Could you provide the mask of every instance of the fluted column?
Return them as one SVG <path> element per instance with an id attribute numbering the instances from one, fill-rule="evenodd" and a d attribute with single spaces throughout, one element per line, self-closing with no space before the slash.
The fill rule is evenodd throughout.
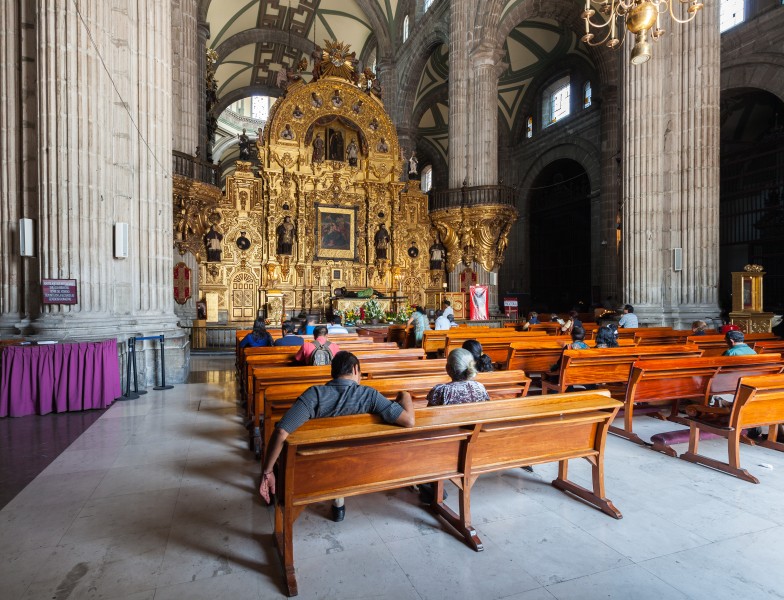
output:
<path id="1" fill-rule="evenodd" d="M 675 25 L 654 49 L 653 59 L 641 66 L 627 64 L 625 77 L 623 176 L 623 301 L 633 304 L 643 323 L 685 326 L 693 319 L 717 316 L 719 169 L 719 61 L 720 39 L 717 26 L 718 6 L 709 2 L 694 22 L 681 26 Z M 672 248 L 683 248 L 683 271 L 675 271 L 672 264 Z"/>
<path id="2" fill-rule="evenodd" d="M 18 220 L 22 215 L 20 211 L 22 199 L 21 190 L 22 182 L 20 158 L 21 150 L 22 115 L 20 73 L 21 58 L 20 53 L 21 18 L 19 2 L 4 2 L 0 7 L 0 31 L 4 31 L 0 43 L 0 138 L 0 335 L 17 332 L 13 327 L 20 319 L 22 309 L 20 301 L 22 275 L 18 241 Z"/>
<path id="3" fill-rule="evenodd" d="M 38 46 L 39 231 L 40 277 L 77 279 L 80 301 L 75 305 L 44 305 L 34 325 L 35 331 L 56 337 L 91 337 L 172 328 L 175 323 L 172 294 L 171 127 L 171 3 L 154 0 L 138 0 L 127 13 L 114 11 L 101 0 L 86 0 L 75 4 L 58 0 L 38 0 L 37 26 Z M 129 223 L 129 258 L 120 260 L 113 257 L 113 226 L 117 222 Z"/>
<path id="4" fill-rule="evenodd" d="M 172 113 L 173 149 L 193 155 L 199 143 L 199 117 L 198 104 L 203 80 L 199 76 L 199 53 L 203 53 L 203 47 L 199 50 L 197 26 L 198 8 L 196 0 L 171 0 L 172 12 L 172 36 L 171 40 L 172 54 Z"/>
<path id="5" fill-rule="evenodd" d="M 621 194 L 621 183 L 620 176 L 622 167 L 620 151 L 621 147 L 618 96 L 618 89 L 614 87 L 603 91 L 601 109 L 602 113 L 601 120 L 601 176 L 600 221 L 598 225 L 599 236 L 597 254 L 600 258 L 598 279 L 602 296 L 598 300 L 602 301 L 610 295 L 617 300 L 620 294 L 620 248 L 617 236 L 617 219 Z"/>
<path id="6" fill-rule="evenodd" d="M 197 64 L 197 107 L 195 111 L 197 115 L 198 139 L 198 145 L 200 149 L 201 156 L 206 158 L 208 145 L 207 134 L 206 91 L 206 77 L 207 67 L 206 56 L 207 40 L 210 34 L 209 25 L 203 22 L 197 22 L 197 52 L 196 56 Z"/>
<path id="7" fill-rule="evenodd" d="M 471 55 L 472 92 L 471 99 L 472 108 L 469 119 L 470 142 L 468 157 L 472 186 L 496 185 L 498 181 L 498 59 L 496 51 L 481 49 Z"/>
<path id="8" fill-rule="evenodd" d="M 449 176 L 449 189 L 455 189 L 461 187 L 468 176 L 467 148 L 469 133 L 469 62 L 467 42 L 473 3 L 469 0 L 451 0 L 449 43 L 449 146 L 448 150 Z"/>

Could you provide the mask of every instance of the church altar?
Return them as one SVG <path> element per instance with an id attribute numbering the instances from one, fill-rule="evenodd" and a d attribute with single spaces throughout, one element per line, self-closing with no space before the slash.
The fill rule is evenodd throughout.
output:
<path id="1" fill-rule="evenodd" d="M 352 310 L 358 313 L 362 306 L 370 300 L 369 298 L 341 298 L 333 300 L 332 305 L 333 311 L 339 311 L 342 313 Z M 392 303 L 392 299 L 376 299 L 376 301 L 381 308 L 386 312 L 393 310 Z"/>

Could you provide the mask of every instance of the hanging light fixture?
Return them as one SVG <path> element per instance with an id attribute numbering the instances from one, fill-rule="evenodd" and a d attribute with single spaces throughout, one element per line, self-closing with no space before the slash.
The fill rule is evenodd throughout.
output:
<path id="1" fill-rule="evenodd" d="M 651 58 L 652 50 L 648 38 L 649 33 L 653 41 L 657 41 L 666 31 L 660 27 L 660 16 L 668 11 L 673 21 L 683 24 L 693 20 L 704 5 L 700 0 L 604 0 L 600 2 L 585 0 L 585 10 L 580 14 L 585 23 L 585 33 L 581 40 L 590 46 L 605 45 L 610 48 L 616 48 L 622 46 L 627 30 L 636 37 L 631 54 L 631 64 L 642 64 Z M 685 18 L 677 18 L 674 11 L 674 4 L 688 5 Z M 600 31 L 606 29 L 608 33 L 599 41 L 594 41 L 596 36 L 592 30 Z M 598 13 L 604 18 L 598 23 L 591 19 Z"/>

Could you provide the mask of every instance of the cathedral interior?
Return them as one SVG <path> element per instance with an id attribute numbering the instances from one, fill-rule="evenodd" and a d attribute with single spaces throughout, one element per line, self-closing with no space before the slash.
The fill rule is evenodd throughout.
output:
<path id="1" fill-rule="evenodd" d="M 780 322 L 784 307 L 784 0 L 3 0 L 0 14 L 0 597 L 21 599 L 192 600 L 281 598 L 581 600 L 783 598 L 784 384 Z M 342 375 L 302 356 L 322 342 L 293 338 L 299 347 L 239 349 L 245 338 L 272 345 L 286 319 L 303 317 L 312 326 L 374 306 L 368 321 L 331 337 L 343 346 Z M 293 432 L 275 427 L 331 376 L 371 399 L 383 414 L 331 413 Z M 590 348 L 561 323 L 539 323 L 535 332 L 506 312 L 513 305 L 523 314 L 581 317 Z M 458 407 L 431 406 L 432 393 L 452 385 L 474 398 Z M 426 332 L 430 316 L 450 299 L 457 330 Z M 640 324 L 612 333 L 599 321 L 605 310 Z M 568 382 L 566 360 L 576 356 L 588 372 L 594 380 Z M 278 502 L 266 506 L 258 493 L 278 476 Z M 405 328 L 413 304 L 432 312 Z M 731 331 L 696 339 L 726 318 Z M 730 370 L 728 391 L 710 387 Z M 486 354 L 465 357 L 479 337 Z M 245 331 L 265 321 L 270 337 Z M 483 359 L 495 372 L 471 373 Z M 446 362 L 463 354 L 464 371 Z M 426 338 L 442 345 L 427 355 Z"/>

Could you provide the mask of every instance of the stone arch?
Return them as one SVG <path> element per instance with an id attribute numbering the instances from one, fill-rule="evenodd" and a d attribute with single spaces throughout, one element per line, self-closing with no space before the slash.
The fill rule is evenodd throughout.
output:
<path id="1" fill-rule="evenodd" d="M 418 89 L 419 79 L 431 55 L 443 44 L 449 45 L 449 36 L 448 31 L 444 29 L 443 23 L 439 22 L 426 36 L 418 37 L 413 41 L 413 45 L 409 50 L 410 62 L 404 77 L 400 76 L 398 95 L 399 113 L 402 119 L 407 119 L 408 123 L 400 123 L 401 127 L 415 128 L 418 122 L 413 120 L 414 105 Z"/>
<path id="2" fill-rule="evenodd" d="M 601 152 L 599 148 L 583 139 L 576 138 L 567 143 L 559 144 L 549 148 L 523 171 L 515 187 L 519 190 L 518 201 L 518 209 L 526 209 L 520 206 L 520 199 L 525 203 L 530 195 L 531 187 L 533 182 L 546 166 L 558 160 L 569 159 L 581 165 L 588 177 L 593 191 L 601 180 L 601 165 L 600 160 Z"/>
<path id="3" fill-rule="evenodd" d="M 314 50 L 315 45 L 312 41 L 295 34 L 289 37 L 288 33 L 281 30 L 269 27 L 260 27 L 239 32 L 224 40 L 215 50 L 218 55 L 218 61 L 216 67 L 220 65 L 223 60 L 236 50 L 247 45 L 259 43 L 275 43 L 287 46 L 291 46 L 308 55 Z"/>
<path id="4" fill-rule="evenodd" d="M 244 98 L 258 95 L 262 96 L 279 97 L 283 91 L 279 88 L 263 84 L 257 84 L 236 89 L 221 97 L 215 107 L 215 115 L 218 116 L 233 103 Z"/>
<path id="5" fill-rule="evenodd" d="M 784 55 L 768 53 L 759 53 L 744 57 L 740 61 L 722 65 L 721 72 L 721 93 L 736 88 L 754 88 L 770 92 L 784 102 Z M 776 76 L 773 72 L 778 72 Z"/>

